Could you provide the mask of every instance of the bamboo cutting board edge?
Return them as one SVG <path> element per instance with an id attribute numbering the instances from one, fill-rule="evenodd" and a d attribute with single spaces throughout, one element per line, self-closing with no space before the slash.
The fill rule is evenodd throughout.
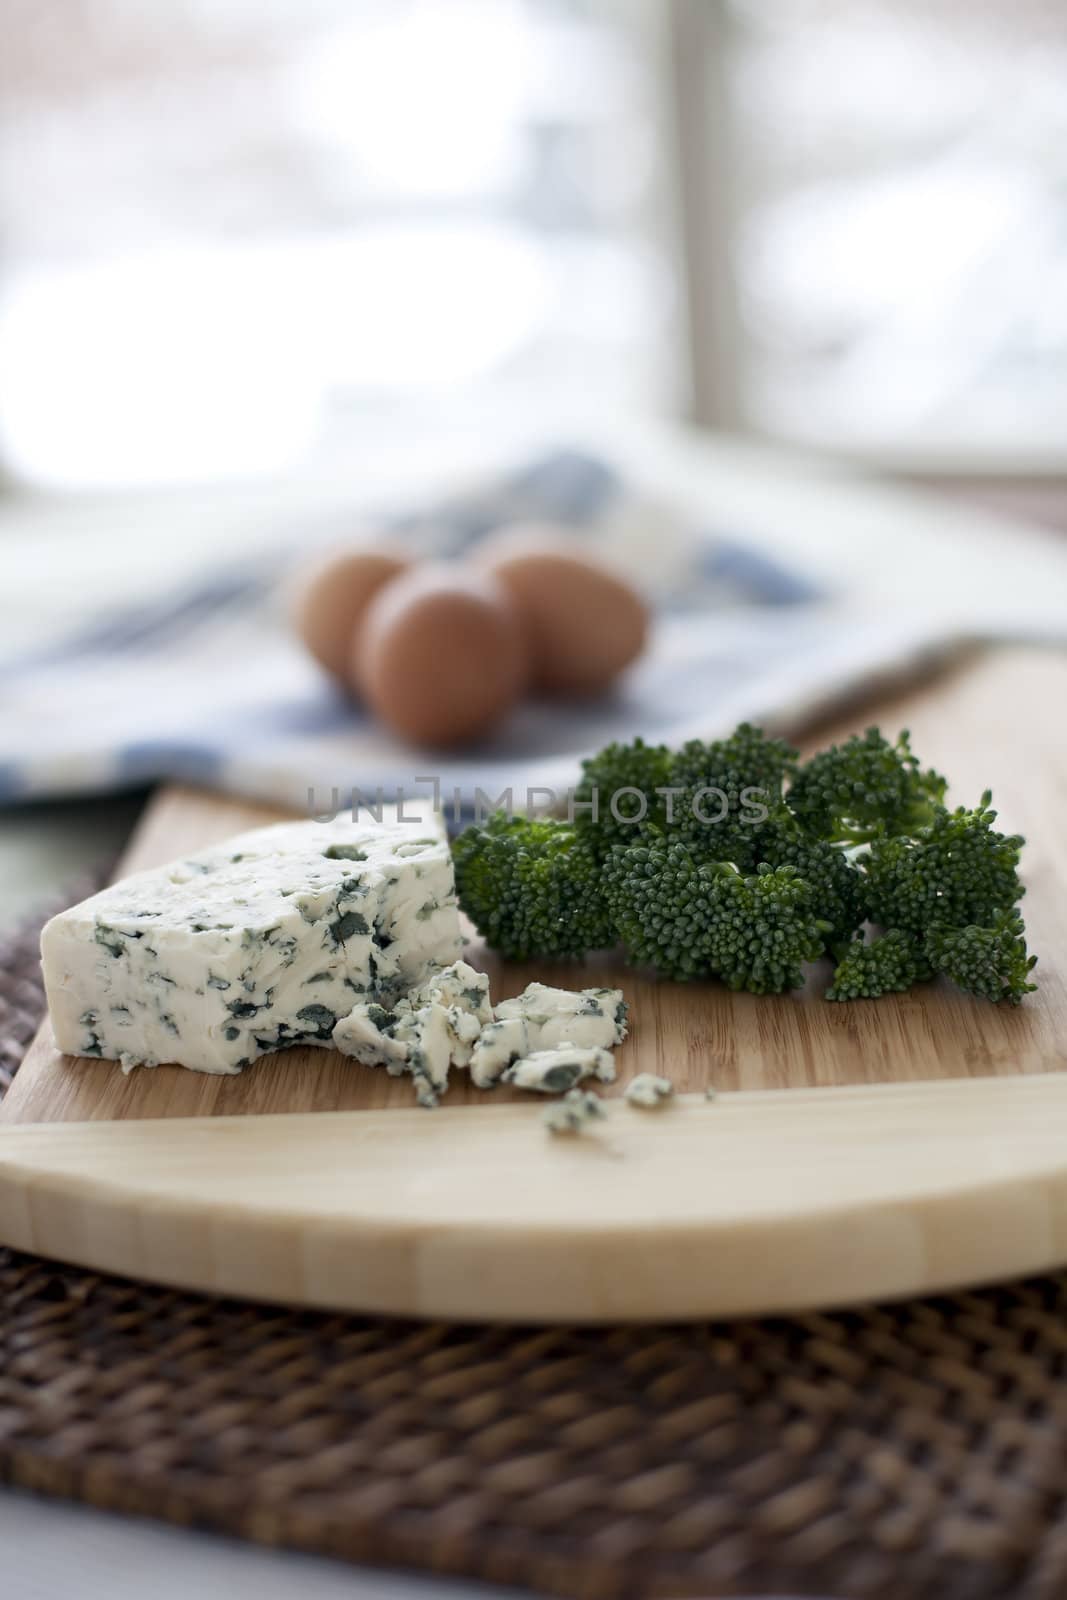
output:
<path id="1" fill-rule="evenodd" d="M 641 1113 L 615 1100 L 597 1137 L 547 1144 L 533 1108 L 504 1104 L 433 1119 L 417 1111 L 46 1125 L 10 1127 L 0 1138 L 0 1213 L 5 1241 L 16 1248 L 182 1288 L 365 1313 L 500 1322 L 642 1321 L 785 1313 L 951 1289 L 1052 1268 L 1067 1259 L 1067 1076 L 998 1080 L 685 1098 L 668 1110 Z"/>

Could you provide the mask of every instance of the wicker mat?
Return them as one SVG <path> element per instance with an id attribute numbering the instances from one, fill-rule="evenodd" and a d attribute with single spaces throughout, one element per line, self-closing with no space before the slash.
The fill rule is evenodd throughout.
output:
<path id="1" fill-rule="evenodd" d="M 565 1330 L 483 1329 L 274 1310 L 149 1287 L 0 1251 L 0 1477 L 38 1491 L 340 1557 L 481 1578 L 591 1600 L 619 1597 L 814 1594 L 858 1600 L 1063 1600 L 1067 1580 L 1067 1276 L 862 1312 L 709 1326 Z M 0 1046 L 12 1070 L 40 1007 L 33 929 L 0 949 Z"/>

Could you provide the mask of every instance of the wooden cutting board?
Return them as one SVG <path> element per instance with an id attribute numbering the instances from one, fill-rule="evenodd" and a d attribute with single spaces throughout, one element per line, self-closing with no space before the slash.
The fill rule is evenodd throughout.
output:
<path id="1" fill-rule="evenodd" d="M 412 1109 L 410 1085 L 326 1051 L 296 1050 L 265 1059 L 238 1078 L 213 1078 L 170 1067 L 123 1076 L 113 1064 L 58 1056 L 46 1023 L 0 1110 L 0 1242 L 58 1258 L 194 1288 L 360 1310 L 454 1317 L 555 1320 L 686 1317 L 787 1310 L 939 1289 L 1043 1269 L 1067 1261 L 1067 1015 L 1061 963 L 1067 914 L 1067 854 L 1059 812 L 1067 795 L 1067 741 L 1054 736 L 1067 695 L 1067 655 L 1018 649 L 977 656 L 925 689 L 891 697 L 819 733 L 820 744 L 869 723 L 910 727 L 920 757 L 952 775 L 952 800 L 970 803 L 992 785 L 1005 827 L 1027 833 L 1025 912 L 1041 988 L 1021 1008 L 994 1007 L 938 983 L 886 1000 L 841 1006 L 823 1001 L 824 971 L 802 993 L 773 999 L 731 994 L 713 985 L 653 983 L 604 958 L 583 967 L 502 965 L 474 941 L 467 957 L 491 973 L 494 999 L 515 993 L 533 978 L 565 984 L 620 983 L 631 1005 L 632 1037 L 616 1052 L 620 1078 L 601 1132 L 577 1140 L 551 1139 L 541 1125 L 542 1102 L 509 1090 L 479 1095 L 460 1074 L 438 1114 Z M 170 788 L 153 801 L 122 865 L 125 872 L 187 853 L 280 813 L 207 793 Z M 617 1098 L 626 1081 L 641 1070 L 668 1074 L 683 1094 L 668 1108 L 642 1114 Z"/>

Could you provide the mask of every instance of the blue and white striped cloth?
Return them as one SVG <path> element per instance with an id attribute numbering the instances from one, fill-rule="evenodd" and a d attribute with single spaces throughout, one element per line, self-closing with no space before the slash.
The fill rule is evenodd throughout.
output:
<path id="1" fill-rule="evenodd" d="M 251 566 L 213 571 L 185 591 L 99 618 L 78 634 L 0 666 L 0 803 L 102 792 L 168 779 L 186 781 L 302 809 L 322 805 L 333 793 L 424 792 L 414 780 L 434 776 L 447 794 L 564 785 L 572 780 L 582 755 L 615 738 L 677 739 L 722 732 L 747 715 L 784 728 L 931 643 L 897 623 L 857 622 L 803 573 L 769 559 L 737 529 L 702 529 L 673 507 L 638 497 L 605 463 L 575 452 L 557 452 L 470 493 L 390 519 L 386 526 L 427 555 L 458 557 L 499 526 L 519 520 L 549 520 L 570 530 L 577 549 L 607 548 L 652 600 L 656 615 L 652 647 L 608 698 L 588 703 L 527 702 L 481 747 L 448 759 L 406 748 L 343 696 L 304 653 L 287 626 L 284 598 L 295 552 L 285 548 Z"/>

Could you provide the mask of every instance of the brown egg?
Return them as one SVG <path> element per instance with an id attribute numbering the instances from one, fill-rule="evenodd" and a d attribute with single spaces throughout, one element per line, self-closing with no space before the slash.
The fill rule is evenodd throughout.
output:
<path id="1" fill-rule="evenodd" d="M 605 690 L 619 673 L 640 655 L 646 643 L 649 619 L 647 606 L 633 587 L 597 559 L 575 552 L 572 540 L 549 528 L 522 526 L 504 532 L 486 541 L 475 555 L 478 564 L 495 575 L 508 591 L 521 617 L 529 654 L 532 686 L 546 693 L 557 695 L 594 695 Z"/>
<path id="2" fill-rule="evenodd" d="M 338 554 L 324 561 L 307 576 L 297 594 L 293 609 L 293 619 L 297 632 L 312 655 L 326 670 L 347 688 L 357 690 L 357 684 L 352 675 L 353 643 L 369 603 L 384 585 L 408 569 L 410 562 L 407 558 L 378 549 L 367 548 Z"/>
<path id="3" fill-rule="evenodd" d="M 525 684 L 526 658 L 522 632 L 505 591 L 490 575 L 459 566 L 428 564 L 411 570 L 382 589 L 369 606 L 357 646 L 355 671 L 370 706 L 386 725 L 413 743 L 445 749 L 468 742 L 489 731 L 514 704 Z"/>

